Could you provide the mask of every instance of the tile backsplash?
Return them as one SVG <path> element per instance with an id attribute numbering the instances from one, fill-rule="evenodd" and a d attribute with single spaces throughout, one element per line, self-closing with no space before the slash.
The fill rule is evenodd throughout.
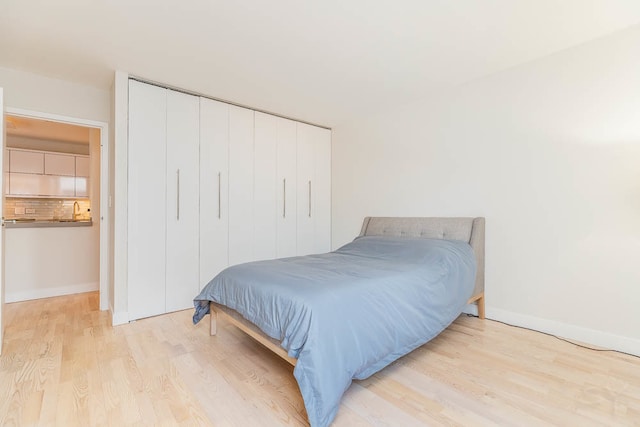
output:
<path id="1" fill-rule="evenodd" d="M 80 214 L 75 218 L 80 219 L 91 219 L 90 204 L 90 200 L 80 198 L 75 200 L 71 199 L 35 198 L 23 198 L 5 197 L 4 219 L 19 218 L 34 218 L 38 220 L 65 219 L 73 219 L 73 214 L 74 202 L 77 201 L 80 208 Z"/>

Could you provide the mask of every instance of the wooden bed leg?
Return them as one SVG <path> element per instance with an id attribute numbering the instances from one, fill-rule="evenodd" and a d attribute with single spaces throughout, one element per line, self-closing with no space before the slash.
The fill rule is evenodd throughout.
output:
<path id="1" fill-rule="evenodd" d="M 214 309 L 212 305 L 210 305 L 210 334 L 211 336 L 215 336 L 217 332 L 217 322 L 218 314 L 216 310 Z"/>
<path id="2" fill-rule="evenodd" d="M 485 319 L 485 305 L 484 292 L 481 297 L 477 300 L 477 304 L 478 314 L 479 319 Z"/>

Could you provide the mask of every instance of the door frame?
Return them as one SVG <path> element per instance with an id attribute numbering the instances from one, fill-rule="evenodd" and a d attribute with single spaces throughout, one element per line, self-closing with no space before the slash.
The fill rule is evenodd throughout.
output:
<path id="1" fill-rule="evenodd" d="M 109 308 L 109 242 L 108 235 L 110 202 L 109 183 L 109 151 L 110 151 L 108 134 L 109 126 L 107 122 L 84 119 L 61 115 L 23 109 L 6 107 L 3 114 L 28 118 L 45 120 L 99 129 L 100 131 L 100 198 L 99 202 L 100 208 L 100 218 L 98 219 L 100 228 L 99 257 L 99 274 L 100 310 L 104 311 Z"/>

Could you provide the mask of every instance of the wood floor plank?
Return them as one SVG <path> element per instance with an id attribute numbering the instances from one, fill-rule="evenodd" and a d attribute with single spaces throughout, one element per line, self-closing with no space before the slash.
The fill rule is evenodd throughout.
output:
<path id="1" fill-rule="evenodd" d="M 6 305 L 4 353 L 0 358 L 0 425 L 33 426 L 125 426 L 129 425 L 204 426 L 308 426 L 302 398 L 292 373 L 293 368 L 234 327 L 220 322 L 217 336 L 209 336 L 208 321 L 192 326 L 190 310 L 149 318 L 116 327 L 110 325 L 109 313 L 98 311 L 99 296 L 95 292 Z M 640 359 L 619 353 L 590 351 L 543 334 L 515 328 L 495 322 L 462 316 L 438 337 L 365 380 L 355 381 L 343 399 L 333 426 L 457 425 L 538 426 L 577 425 L 640 426 Z"/>

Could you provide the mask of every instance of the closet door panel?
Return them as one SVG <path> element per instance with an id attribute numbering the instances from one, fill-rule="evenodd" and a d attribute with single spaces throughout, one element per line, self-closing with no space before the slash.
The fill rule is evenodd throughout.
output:
<path id="1" fill-rule="evenodd" d="M 165 300 L 166 218 L 164 214 L 166 206 L 166 90 L 153 86 L 134 81 L 129 81 L 128 176 L 128 312 L 131 320 L 165 313 Z"/>
<path id="2" fill-rule="evenodd" d="M 229 264 L 233 265 L 253 260 L 253 233 L 254 229 L 253 194 L 254 176 L 253 172 L 254 166 L 254 111 L 230 105 L 229 110 Z"/>
<path id="3" fill-rule="evenodd" d="M 315 217 L 313 213 L 315 205 L 313 196 L 316 184 L 314 178 L 315 172 L 314 149 L 314 143 L 312 126 L 297 122 L 297 198 L 296 202 L 297 206 L 297 255 L 306 255 L 315 253 L 314 239 L 315 235 L 314 223 Z"/>
<path id="4" fill-rule="evenodd" d="M 228 185 L 229 181 L 228 170 L 229 142 L 229 105 L 200 97 L 200 290 L 218 273 L 228 266 L 228 232 L 229 222 Z"/>
<path id="5" fill-rule="evenodd" d="M 314 130 L 314 137 L 315 153 L 314 157 L 315 163 L 315 207 L 314 211 L 315 217 L 314 228 L 315 234 L 314 239 L 315 253 L 325 253 L 331 250 L 331 130 L 316 127 Z"/>
<path id="6" fill-rule="evenodd" d="M 253 260 L 276 259 L 277 231 L 276 224 L 277 208 L 276 204 L 277 192 L 276 182 L 277 154 L 277 117 L 255 111 L 254 144 L 254 249 Z"/>
<path id="7" fill-rule="evenodd" d="M 192 301 L 199 290 L 199 98 L 178 92 L 169 90 L 167 94 L 167 111 L 166 208 L 167 233 L 166 246 L 166 311 L 169 312 L 193 307 Z"/>
<path id="8" fill-rule="evenodd" d="M 277 177 L 276 181 L 277 193 L 277 258 L 296 256 L 297 243 L 296 216 L 297 183 L 296 158 L 296 122 L 278 117 L 277 122 Z"/>

